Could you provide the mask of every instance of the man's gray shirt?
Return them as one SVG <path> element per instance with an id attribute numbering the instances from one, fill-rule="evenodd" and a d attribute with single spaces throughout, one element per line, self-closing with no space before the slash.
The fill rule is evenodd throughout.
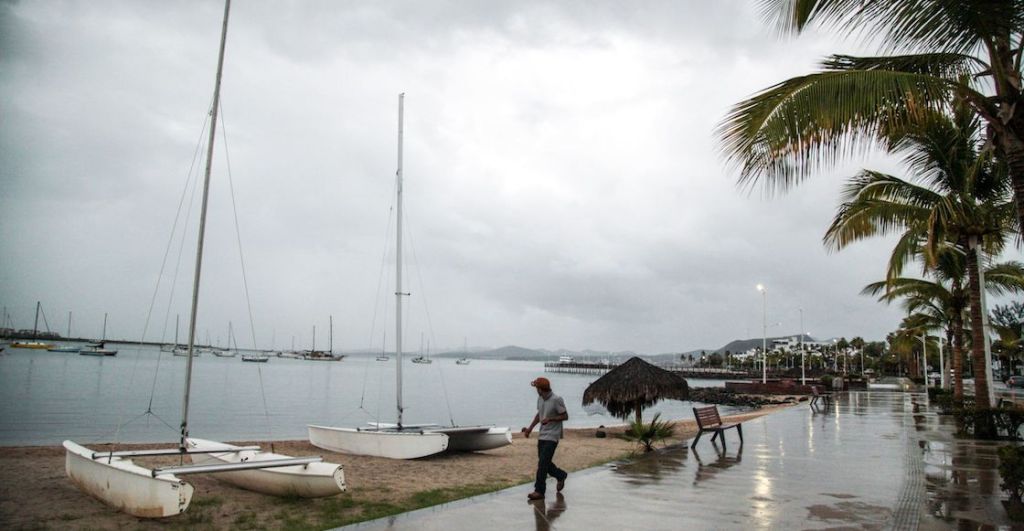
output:
<path id="1" fill-rule="evenodd" d="M 538 415 L 540 420 L 564 414 L 567 410 L 563 399 L 552 392 L 548 392 L 547 397 L 540 395 L 538 397 L 537 405 Z M 563 436 L 563 421 L 552 421 L 545 424 L 540 424 L 538 440 L 559 441 Z"/>

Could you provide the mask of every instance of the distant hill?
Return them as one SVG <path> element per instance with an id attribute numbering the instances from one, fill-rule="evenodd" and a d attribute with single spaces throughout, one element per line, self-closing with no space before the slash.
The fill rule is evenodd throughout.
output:
<path id="1" fill-rule="evenodd" d="M 764 340 L 763 338 L 753 338 L 755 339 L 734 340 L 722 347 L 714 351 L 720 354 L 724 354 L 727 350 L 732 353 L 738 353 L 745 352 L 754 348 L 762 348 Z M 787 335 L 767 338 L 769 344 L 776 339 L 788 339 L 794 337 L 799 337 L 799 333 L 795 335 L 791 334 Z M 805 334 L 804 341 L 815 341 L 814 339 Z"/>

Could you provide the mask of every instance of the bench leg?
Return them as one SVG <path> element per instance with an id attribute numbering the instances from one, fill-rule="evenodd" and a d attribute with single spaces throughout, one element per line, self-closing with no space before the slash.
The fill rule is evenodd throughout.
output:
<path id="1" fill-rule="evenodd" d="M 740 445 L 742 448 L 743 442 L 742 424 L 737 424 L 737 426 L 736 426 L 740 441 Z"/>
<path id="2" fill-rule="evenodd" d="M 723 452 L 725 452 L 727 448 L 726 445 L 726 439 L 725 435 L 724 430 L 719 430 L 718 433 L 719 434 L 723 449 Z"/>
<path id="3" fill-rule="evenodd" d="M 702 428 L 695 437 L 691 445 L 691 449 L 694 448 L 704 432 Z"/>

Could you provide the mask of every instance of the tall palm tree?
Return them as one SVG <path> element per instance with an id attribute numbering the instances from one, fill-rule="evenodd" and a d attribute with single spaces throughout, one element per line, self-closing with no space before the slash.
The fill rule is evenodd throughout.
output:
<path id="1" fill-rule="evenodd" d="M 964 321 L 963 315 L 968 306 L 968 298 L 963 291 L 963 278 L 964 274 L 963 257 L 950 252 L 945 255 L 949 259 L 940 261 L 940 266 L 930 271 L 935 280 L 902 277 L 873 283 L 865 287 L 861 293 L 879 297 L 879 301 L 890 303 L 901 299 L 908 314 L 916 314 L 932 329 L 943 329 L 947 342 L 952 348 L 953 389 L 955 398 L 962 398 L 963 394 Z M 986 288 L 993 295 L 1024 292 L 1024 264 L 1012 261 L 990 267 L 986 272 Z"/>
<path id="2" fill-rule="evenodd" d="M 1018 223 L 1024 227 L 1024 97 L 1021 68 L 1024 33 L 1024 3 L 1020 0 L 761 0 L 764 19 L 784 33 L 797 34 L 812 26 L 834 29 L 877 45 L 881 55 L 869 57 L 834 55 L 823 61 L 820 71 L 779 82 L 733 107 L 718 130 L 725 153 L 741 168 L 740 182 L 750 184 L 761 181 L 769 191 L 786 189 L 858 148 L 868 149 L 872 140 L 884 139 L 881 128 L 914 120 L 916 108 L 943 109 L 952 96 L 962 101 L 984 120 L 988 139 L 1008 166 L 1012 180 Z"/>
<path id="3" fill-rule="evenodd" d="M 954 104 L 946 113 L 926 110 L 918 111 L 914 123 L 883 125 L 885 146 L 890 152 L 901 155 L 914 176 L 913 181 L 866 169 L 849 182 L 843 193 L 843 202 L 824 238 L 827 246 L 837 251 L 852 243 L 872 236 L 896 233 L 900 236 L 889 263 L 886 280 L 897 278 L 906 264 L 921 256 L 927 269 L 939 267 L 941 261 L 956 260 L 956 254 L 962 255 L 967 275 L 972 337 L 972 363 L 975 374 L 976 399 L 981 407 L 988 407 L 988 373 L 985 359 L 978 252 L 994 256 L 1004 249 L 1006 242 L 1017 227 L 1005 164 L 995 160 L 982 137 L 981 122 L 966 105 Z"/>

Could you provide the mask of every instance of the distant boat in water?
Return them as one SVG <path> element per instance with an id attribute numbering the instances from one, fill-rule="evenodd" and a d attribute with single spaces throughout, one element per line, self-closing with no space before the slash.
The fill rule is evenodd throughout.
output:
<path id="1" fill-rule="evenodd" d="M 265 363 L 269 361 L 270 357 L 264 354 L 252 354 L 250 355 L 242 355 L 241 360 L 244 362 L 250 362 Z"/>
<path id="2" fill-rule="evenodd" d="M 104 314 L 103 332 L 99 343 L 91 344 L 87 345 L 79 350 L 79 355 L 92 356 L 115 356 L 119 351 L 105 348 L 105 333 L 107 322 L 107 313 Z"/>
<path id="3" fill-rule="evenodd" d="M 51 352 L 72 353 L 76 353 L 80 351 L 82 347 L 80 346 L 68 345 L 63 346 L 53 347 L 46 349 Z"/>
<path id="4" fill-rule="evenodd" d="M 38 335 L 38 322 L 41 309 L 41 302 L 37 300 L 37 304 L 34 323 L 32 341 L 18 341 L 12 342 L 9 346 L 13 348 L 27 349 L 44 350 L 51 348 L 52 345 L 44 342 L 38 341 L 36 339 Z"/>

